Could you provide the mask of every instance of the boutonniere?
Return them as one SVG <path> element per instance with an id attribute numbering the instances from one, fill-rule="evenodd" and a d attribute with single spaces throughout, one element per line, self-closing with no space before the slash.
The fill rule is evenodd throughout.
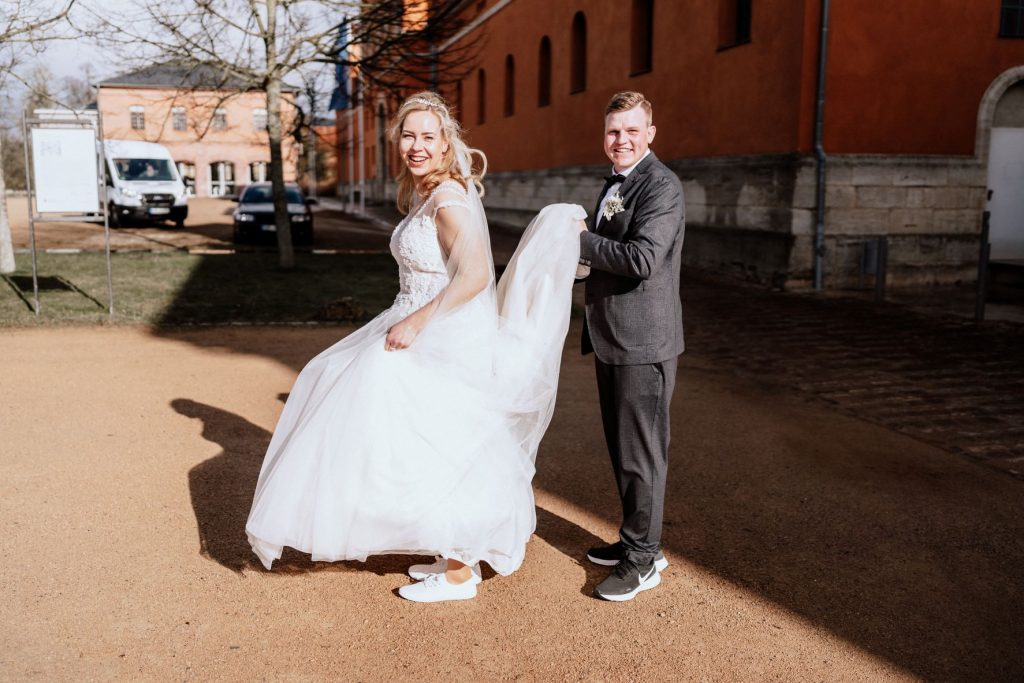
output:
<path id="1" fill-rule="evenodd" d="M 605 220 L 609 220 L 616 214 L 624 211 L 624 202 L 622 197 L 616 192 L 607 198 L 603 210 L 603 215 Z"/>

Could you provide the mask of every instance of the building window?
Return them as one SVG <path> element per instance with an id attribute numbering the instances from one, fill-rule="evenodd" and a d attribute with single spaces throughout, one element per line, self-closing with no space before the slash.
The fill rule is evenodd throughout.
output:
<path id="1" fill-rule="evenodd" d="M 130 125 L 133 130 L 145 130 L 145 121 L 144 106 L 134 105 L 129 107 L 130 115 Z"/>
<path id="2" fill-rule="evenodd" d="M 268 163 L 263 161 L 249 163 L 249 182 L 251 183 L 267 181 L 268 175 Z"/>
<path id="3" fill-rule="evenodd" d="M 999 37 L 1024 38 L 1024 0 L 1003 0 L 1001 11 Z"/>
<path id="4" fill-rule="evenodd" d="M 551 43 L 548 36 L 545 36 L 541 39 L 539 51 L 538 86 L 538 106 L 542 107 L 550 105 L 551 101 L 551 73 L 552 69 L 551 54 Z"/>
<path id="5" fill-rule="evenodd" d="M 653 0 L 633 0 L 631 34 L 631 66 L 630 75 L 636 75 L 648 72 L 652 70 L 653 16 Z"/>
<path id="6" fill-rule="evenodd" d="M 225 161 L 219 161 L 209 164 L 210 178 L 210 194 L 213 196 L 230 196 L 235 194 L 235 182 L 234 163 Z"/>
<path id="7" fill-rule="evenodd" d="M 719 49 L 725 49 L 735 46 L 751 42 L 752 6 L 752 0 L 720 0 Z"/>
<path id="8" fill-rule="evenodd" d="M 187 114 L 184 107 L 172 107 L 172 128 L 176 131 L 185 131 L 187 128 Z"/>
<path id="9" fill-rule="evenodd" d="M 483 68 L 478 70 L 477 84 L 478 88 L 477 97 L 477 124 L 484 124 L 486 120 L 486 74 Z"/>
<path id="10" fill-rule="evenodd" d="M 179 174 L 186 188 L 187 194 L 195 196 L 196 172 L 196 167 L 194 163 L 180 160 L 177 164 Z"/>
<path id="11" fill-rule="evenodd" d="M 252 110 L 253 126 L 257 131 L 265 131 L 267 128 L 267 110 L 264 108 L 255 108 Z"/>
<path id="12" fill-rule="evenodd" d="M 515 67 L 513 55 L 507 55 L 505 63 L 504 113 L 507 118 L 514 114 L 515 102 Z"/>
<path id="13" fill-rule="evenodd" d="M 227 127 L 227 114 L 226 109 L 221 108 L 217 108 L 214 113 L 212 121 L 212 128 L 215 130 L 225 130 Z"/>
<path id="14" fill-rule="evenodd" d="M 570 88 L 570 93 L 577 93 L 586 90 L 587 64 L 587 31 L 585 15 L 580 11 L 575 14 L 572 22 L 570 75 L 571 79 Z"/>

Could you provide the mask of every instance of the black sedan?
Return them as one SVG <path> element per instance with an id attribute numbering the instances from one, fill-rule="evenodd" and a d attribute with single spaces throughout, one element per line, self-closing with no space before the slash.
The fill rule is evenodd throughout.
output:
<path id="1" fill-rule="evenodd" d="M 275 220 L 271 182 L 260 182 L 249 185 L 238 198 L 238 206 L 233 215 L 234 241 L 239 242 L 247 240 L 274 237 L 277 229 Z M 290 226 L 294 244 L 311 244 L 313 240 L 313 215 L 309 206 L 316 203 L 316 199 L 306 199 L 298 185 L 290 183 L 285 185 Z"/>

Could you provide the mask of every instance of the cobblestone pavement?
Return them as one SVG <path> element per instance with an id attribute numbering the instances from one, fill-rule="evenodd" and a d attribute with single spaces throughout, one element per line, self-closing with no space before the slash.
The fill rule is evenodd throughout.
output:
<path id="1" fill-rule="evenodd" d="M 901 305 L 821 297 L 809 294 L 779 293 L 746 287 L 720 284 L 689 277 L 682 288 L 688 353 L 709 358 L 743 376 L 789 387 L 829 403 L 844 412 L 893 429 L 1024 478 L 1024 324 L 1002 322 L 978 324 L 949 315 L 924 314 Z"/>

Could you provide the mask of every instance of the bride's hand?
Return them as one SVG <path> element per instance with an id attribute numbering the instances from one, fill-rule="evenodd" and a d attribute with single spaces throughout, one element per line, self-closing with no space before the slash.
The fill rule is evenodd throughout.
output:
<path id="1" fill-rule="evenodd" d="M 400 350 L 409 347 L 422 329 L 422 325 L 416 312 L 391 327 L 387 333 L 385 341 L 385 351 Z"/>

